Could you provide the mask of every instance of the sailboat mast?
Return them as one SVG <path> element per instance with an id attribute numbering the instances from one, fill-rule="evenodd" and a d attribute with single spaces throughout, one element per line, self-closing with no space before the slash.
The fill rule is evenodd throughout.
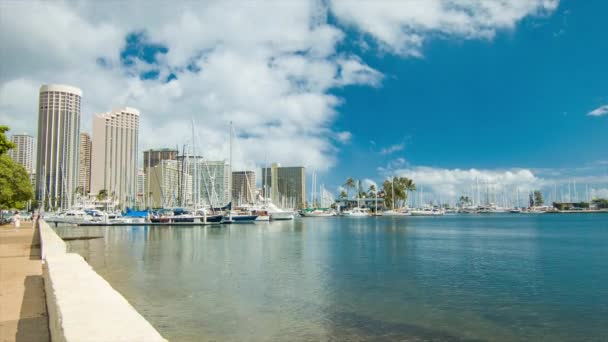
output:
<path id="1" fill-rule="evenodd" d="M 391 200 L 392 198 L 392 209 L 394 210 L 395 205 L 393 204 L 395 204 L 394 189 L 394 178 L 395 178 L 393 175 L 392 180 L 392 186 L 391 184 L 392 195 Z"/>
<path id="2" fill-rule="evenodd" d="M 233 140 L 233 130 L 232 121 L 230 121 L 230 127 L 229 146 L 229 200 L 230 198 L 229 202 L 230 204 L 233 200 L 232 195 L 232 179 L 233 159 L 233 152 L 232 148 Z"/>

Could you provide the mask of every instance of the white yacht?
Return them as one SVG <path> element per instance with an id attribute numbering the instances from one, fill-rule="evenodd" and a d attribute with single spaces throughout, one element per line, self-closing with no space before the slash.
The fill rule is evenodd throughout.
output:
<path id="1" fill-rule="evenodd" d="M 343 214 L 343 216 L 348 217 L 366 217 L 370 216 L 369 209 L 365 208 L 355 207 L 351 209 L 353 210 L 347 211 L 346 210 Z"/>
<path id="2" fill-rule="evenodd" d="M 322 208 L 316 208 L 312 209 L 306 209 L 301 211 L 301 215 L 304 217 L 327 217 L 336 216 L 336 214 L 332 209 Z"/>
<path id="3" fill-rule="evenodd" d="M 444 214 L 442 210 L 434 208 L 433 208 L 428 207 L 420 209 L 412 210 L 410 212 L 412 216 L 440 216 Z"/>
<path id="4" fill-rule="evenodd" d="M 383 217 L 384 216 L 411 216 L 411 212 L 408 211 L 404 209 L 392 209 L 382 212 Z"/>
<path id="5" fill-rule="evenodd" d="M 270 220 L 293 220 L 295 216 L 295 212 L 293 210 L 283 209 L 282 209 L 275 205 L 271 202 L 267 202 L 267 208 L 270 218 Z"/>

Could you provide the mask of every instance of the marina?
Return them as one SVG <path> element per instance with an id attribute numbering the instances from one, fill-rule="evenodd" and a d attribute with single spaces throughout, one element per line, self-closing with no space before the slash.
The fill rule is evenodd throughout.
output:
<path id="1" fill-rule="evenodd" d="M 608 335 L 603 317 L 608 316 L 608 277 L 607 273 L 608 215 L 598 214 L 530 215 L 516 214 L 476 215 L 459 214 L 434 217 L 368 217 L 355 220 L 338 216 L 264 222 L 247 225 L 196 226 L 68 227 L 56 229 L 60 236 L 88 231 L 103 235 L 104 239 L 66 242 L 70 251 L 79 253 L 169 340 L 189 341 L 208 340 L 275 340 L 287 334 L 294 340 L 465 340 L 587 340 Z"/>
<path id="2" fill-rule="evenodd" d="M 3 49 L 0 88 L 0 342 L 392 341 L 423 342 L 608 341 L 608 74 L 607 1 L 526 0 L 278 1 L 23 1 L 0 1 L 0 33 Z"/>

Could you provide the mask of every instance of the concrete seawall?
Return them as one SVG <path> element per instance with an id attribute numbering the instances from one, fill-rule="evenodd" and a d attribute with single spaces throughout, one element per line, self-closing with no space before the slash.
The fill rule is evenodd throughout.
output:
<path id="1" fill-rule="evenodd" d="M 110 284 L 95 272 L 87 262 L 79 255 L 72 253 L 66 253 L 66 243 L 41 219 L 40 224 L 41 252 L 44 264 L 43 271 L 49 320 L 49 327 L 52 341 L 82 342 L 91 341 L 166 341 L 130 304 L 122 295 L 112 288 Z"/>

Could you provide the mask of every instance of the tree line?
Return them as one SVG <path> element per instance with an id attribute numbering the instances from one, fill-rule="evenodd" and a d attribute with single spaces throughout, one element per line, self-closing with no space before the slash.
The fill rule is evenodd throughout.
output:
<path id="1" fill-rule="evenodd" d="M 352 190 L 356 194 L 355 198 L 365 198 L 363 197 L 373 198 L 377 196 L 384 199 L 384 205 L 387 207 L 392 207 L 394 202 L 406 203 L 410 191 L 416 191 L 416 186 L 413 180 L 406 177 L 394 177 L 391 179 L 387 179 L 383 182 L 382 187 L 378 193 L 375 185 L 371 184 L 367 191 L 363 190 L 362 184 L 361 180 L 355 181 L 352 177 L 348 177 L 343 185 L 344 190 L 341 191 L 340 198 L 345 199 L 349 199 Z"/>
<path id="2" fill-rule="evenodd" d="M 8 156 L 8 151 L 16 147 L 7 137 L 5 133 L 10 130 L 8 126 L 0 126 L 0 209 L 4 210 L 11 209 L 22 209 L 26 208 L 28 201 L 33 200 L 33 188 L 30 182 L 29 176 L 25 168 Z"/>

